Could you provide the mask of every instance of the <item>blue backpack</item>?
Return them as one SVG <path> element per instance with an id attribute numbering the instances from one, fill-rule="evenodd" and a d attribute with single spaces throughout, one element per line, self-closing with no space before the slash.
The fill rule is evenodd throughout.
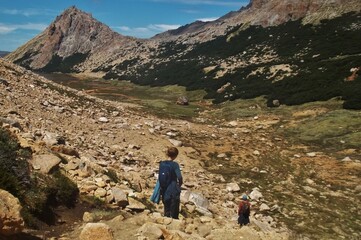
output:
<path id="1" fill-rule="evenodd" d="M 167 161 L 163 161 L 160 163 L 159 172 L 159 176 L 158 178 L 160 186 L 162 190 L 166 190 L 167 188 L 170 184 L 173 179 L 173 173 L 174 171 L 172 167 L 171 162 Z"/>

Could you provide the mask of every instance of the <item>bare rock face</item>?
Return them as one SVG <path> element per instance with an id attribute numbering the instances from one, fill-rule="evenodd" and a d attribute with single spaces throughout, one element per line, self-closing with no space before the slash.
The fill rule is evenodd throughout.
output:
<path id="1" fill-rule="evenodd" d="M 117 44 L 122 44 L 123 40 L 131 42 L 135 42 L 132 38 L 125 37 L 113 31 L 107 26 L 94 19 L 91 14 L 86 13 L 74 7 L 70 7 L 59 16 L 39 35 L 11 54 L 6 57 L 10 60 L 29 68 L 48 71 L 72 71 L 72 69 L 63 68 L 57 69 L 55 65 L 60 65 L 60 60 L 69 59 L 75 65 L 84 61 L 90 55 L 101 53 L 109 52 L 111 48 L 117 48 Z"/>
<path id="2" fill-rule="evenodd" d="M 19 233 L 23 230 L 24 226 L 24 222 L 20 214 L 21 206 L 19 200 L 7 191 L 0 189 L 0 235 L 10 236 L 11 235 Z"/>

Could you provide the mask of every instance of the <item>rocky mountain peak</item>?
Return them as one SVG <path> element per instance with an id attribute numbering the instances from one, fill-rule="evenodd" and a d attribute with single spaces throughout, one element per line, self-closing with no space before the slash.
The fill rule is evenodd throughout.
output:
<path id="1" fill-rule="evenodd" d="M 9 59 L 29 68 L 38 70 L 47 69 L 52 71 L 55 70 L 51 65 L 57 64 L 66 58 L 72 58 L 72 65 L 85 60 L 88 55 L 106 47 L 114 45 L 114 42 L 118 42 L 125 37 L 113 31 L 106 25 L 93 18 L 91 14 L 84 12 L 72 5 L 60 15 L 40 34 L 35 38 L 31 40 L 12 54 L 8 56 Z M 23 56 L 31 57 L 24 62 Z"/>
<path id="2" fill-rule="evenodd" d="M 56 48 L 60 57 L 67 57 L 72 55 L 75 53 L 87 53 L 91 51 L 95 48 L 101 46 L 101 44 L 109 41 L 119 36 L 119 34 L 115 33 L 107 26 L 94 19 L 91 14 L 82 11 L 73 6 L 64 11 L 61 15 L 57 17 L 53 23 L 45 30 L 45 34 L 49 40 L 53 43 L 51 47 Z"/>

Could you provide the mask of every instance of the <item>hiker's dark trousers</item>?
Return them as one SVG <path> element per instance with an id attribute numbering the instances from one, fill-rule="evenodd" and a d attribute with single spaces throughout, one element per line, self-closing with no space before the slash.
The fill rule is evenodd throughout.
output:
<path id="1" fill-rule="evenodd" d="M 176 199 L 172 198 L 164 202 L 164 215 L 165 217 L 169 217 L 174 219 L 178 219 L 179 212 L 180 200 L 181 199 Z"/>

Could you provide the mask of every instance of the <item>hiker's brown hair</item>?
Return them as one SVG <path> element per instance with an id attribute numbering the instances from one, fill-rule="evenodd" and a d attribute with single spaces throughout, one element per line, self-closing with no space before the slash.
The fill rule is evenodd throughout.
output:
<path id="1" fill-rule="evenodd" d="M 177 157 L 179 152 L 178 153 L 178 149 L 175 147 L 169 147 L 167 150 L 167 156 L 173 159 Z"/>

